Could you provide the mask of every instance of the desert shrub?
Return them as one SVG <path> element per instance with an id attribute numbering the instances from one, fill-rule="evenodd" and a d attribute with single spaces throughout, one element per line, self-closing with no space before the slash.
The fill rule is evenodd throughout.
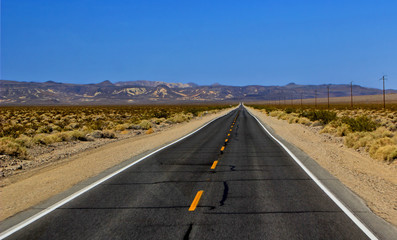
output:
<path id="1" fill-rule="evenodd" d="M 383 138 L 374 139 L 374 140 L 369 147 L 369 152 L 371 156 L 373 156 L 379 148 L 385 146 L 389 145 L 393 145 L 393 143 L 392 139 L 387 137 L 383 137 Z"/>
<path id="2" fill-rule="evenodd" d="M 341 125 L 336 127 L 336 135 L 341 137 L 346 136 L 351 132 L 350 127 L 346 124 L 342 123 Z"/>
<path id="3" fill-rule="evenodd" d="M 341 118 L 341 122 L 347 124 L 352 132 L 359 132 L 363 131 L 367 132 L 374 131 L 377 127 L 378 125 L 368 117 L 366 116 L 360 116 L 355 118 L 347 117 L 346 116 Z"/>
<path id="4" fill-rule="evenodd" d="M 187 121 L 191 119 L 192 117 L 193 119 L 193 114 L 191 113 L 183 114 L 185 113 L 177 113 L 179 114 L 174 114 L 169 120 L 174 123 L 179 123 Z"/>
<path id="5" fill-rule="evenodd" d="M 103 130 L 104 128 L 104 121 L 102 120 L 93 120 L 89 125 L 91 129 L 96 130 Z"/>
<path id="6" fill-rule="evenodd" d="M 385 145 L 387 146 L 382 146 L 377 149 L 372 155 L 375 159 L 377 159 L 391 162 L 397 159 L 397 146 L 395 145 Z"/>
<path id="7" fill-rule="evenodd" d="M 157 125 L 161 123 L 166 121 L 166 119 L 164 118 L 155 118 L 151 119 L 151 122 Z"/>
<path id="8" fill-rule="evenodd" d="M 337 130 L 336 128 L 328 124 L 329 125 L 327 125 L 319 132 L 322 133 L 336 134 Z"/>
<path id="9" fill-rule="evenodd" d="M 33 142 L 36 144 L 41 144 L 45 145 L 50 144 L 49 139 L 46 137 L 49 135 L 42 133 L 38 134 L 36 134 L 33 138 Z"/>
<path id="10" fill-rule="evenodd" d="M 119 124 L 114 127 L 116 131 L 122 131 L 128 128 L 129 126 L 129 124 Z"/>
<path id="11" fill-rule="evenodd" d="M 351 133 L 347 135 L 344 139 L 345 145 L 351 148 L 357 149 L 361 147 L 364 147 L 368 150 L 373 143 L 376 138 L 376 135 L 372 133 L 364 132 L 354 132 L 356 133 Z"/>
<path id="12" fill-rule="evenodd" d="M 140 128 L 146 130 L 150 129 L 152 127 L 152 123 L 150 121 L 146 120 L 142 120 L 139 124 Z"/>
<path id="13" fill-rule="evenodd" d="M 298 123 L 299 122 L 299 118 L 297 117 L 293 117 L 295 116 L 291 117 L 288 119 L 288 121 L 290 124 L 294 123 Z"/>
<path id="14" fill-rule="evenodd" d="M 159 109 L 161 110 L 155 112 L 153 116 L 156 118 L 167 118 L 171 115 L 170 114 L 167 110 L 163 109 Z"/>
<path id="15" fill-rule="evenodd" d="M 280 110 L 276 107 L 271 105 L 250 105 L 250 107 L 252 107 L 256 109 L 265 111 L 268 115 L 271 112 L 278 110 Z"/>
<path id="16" fill-rule="evenodd" d="M 32 138 L 25 135 L 20 135 L 19 137 L 15 139 L 15 142 L 21 145 L 21 146 L 30 147 L 34 144 Z"/>
<path id="17" fill-rule="evenodd" d="M 272 111 L 268 114 L 272 117 L 277 117 L 284 113 L 283 111 L 278 110 L 273 110 L 275 111 Z"/>
<path id="18" fill-rule="evenodd" d="M 311 120 L 312 121 L 319 121 L 323 124 L 327 124 L 337 118 L 337 114 L 335 112 L 323 110 L 311 110 L 307 111 L 303 111 L 300 115 L 300 117 L 305 117 Z"/>
<path id="19" fill-rule="evenodd" d="M 290 108 L 285 108 L 284 111 L 285 113 L 289 114 L 294 112 L 294 109 Z"/>
<path id="20" fill-rule="evenodd" d="M 74 131 L 67 132 L 71 137 L 72 142 L 74 140 L 86 141 L 87 139 L 86 140 L 86 135 L 87 133 L 83 131 L 77 130 L 72 130 Z"/>
<path id="21" fill-rule="evenodd" d="M 308 118 L 304 117 L 299 117 L 298 123 L 305 125 L 309 125 L 310 124 L 310 120 Z"/>
<path id="22" fill-rule="evenodd" d="M 68 128 L 73 129 L 78 129 L 79 128 L 79 124 L 75 122 L 71 123 L 68 125 Z"/>
<path id="23" fill-rule="evenodd" d="M 194 116 L 198 116 L 200 111 L 200 109 L 194 108 L 190 108 L 185 111 L 186 114 L 190 113 Z"/>
<path id="24" fill-rule="evenodd" d="M 22 146 L 16 142 L 12 139 L 7 137 L 0 139 L 0 154 L 5 155 L 13 156 L 18 157 L 25 159 L 27 159 L 28 155 L 25 147 Z"/>
<path id="25" fill-rule="evenodd" d="M 96 130 L 92 132 L 91 135 L 92 137 L 97 138 L 102 138 L 103 136 L 103 135 L 102 131 Z"/>
<path id="26" fill-rule="evenodd" d="M 114 131 L 110 130 L 104 130 L 102 133 L 102 137 L 104 138 L 108 138 L 112 139 L 115 138 L 115 135 Z"/>

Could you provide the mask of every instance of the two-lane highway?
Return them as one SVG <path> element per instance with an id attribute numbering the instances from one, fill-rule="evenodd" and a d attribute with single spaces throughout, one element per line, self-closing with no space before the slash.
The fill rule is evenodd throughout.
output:
<path id="1" fill-rule="evenodd" d="M 236 110 L 210 124 L 191 136 L 155 154 L 131 167 L 11 235 L 9 239 L 368 239 L 364 233 L 316 184 L 280 146 L 267 134 L 256 120 L 242 106 Z"/>

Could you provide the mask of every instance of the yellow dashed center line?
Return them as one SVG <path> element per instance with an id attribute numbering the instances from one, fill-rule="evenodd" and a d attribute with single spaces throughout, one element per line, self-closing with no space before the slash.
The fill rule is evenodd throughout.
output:
<path id="1" fill-rule="evenodd" d="M 228 139 L 225 139 L 225 143 L 229 142 L 228 141 Z"/>
<path id="2" fill-rule="evenodd" d="M 211 167 L 211 169 L 215 169 L 218 162 L 217 160 L 215 161 L 214 161 Z"/>
<path id="3" fill-rule="evenodd" d="M 195 211 L 196 208 L 203 193 L 203 190 L 199 190 L 201 191 L 198 191 L 189 209 L 189 211 Z"/>
<path id="4" fill-rule="evenodd" d="M 230 136 L 230 132 L 229 134 L 226 136 Z"/>
<path id="5" fill-rule="evenodd" d="M 229 130 L 232 131 L 232 129 Z"/>
<path id="6" fill-rule="evenodd" d="M 221 151 L 224 151 L 225 147 L 223 145 L 221 148 Z"/>

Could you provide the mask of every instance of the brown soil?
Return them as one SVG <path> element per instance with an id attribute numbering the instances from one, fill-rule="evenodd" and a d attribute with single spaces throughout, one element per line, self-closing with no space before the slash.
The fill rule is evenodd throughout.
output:
<path id="1" fill-rule="evenodd" d="M 3 220 L 13 215 L 37 204 L 53 196 L 70 188 L 80 182 L 97 175 L 105 170 L 146 151 L 157 148 L 162 145 L 175 140 L 198 128 L 207 122 L 230 111 L 230 109 L 213 114 L 194 119 L 187 123 L 177 124 L 163 128 L 155 129 L 155 132 L 151 134 L 141 134 L 137 136 L 133 135 L 122 140 L 103 140 L 102 142 L 90 143 L 85 142 L 77 144 L 69 144 L 64 148 L 59 148 L 49 152 L 45 148 L 41 157 L 46 164 L 32 168 L 28 168 L 20 173 L 7 177 L 3 177 L 0 181 L 0 213 L 1 211 L 0 220 Z M 79 153 L 72 155 L 66 154 L 74 151 Z M 58 161 L 50 161 L 54 159 Z"/>
<path id="2" fill-rule="evenodd" d="M 397 226 L 397 163 L 389 164 L 375 160 L 369 157 L 367 153 L 353 150 L 345 147 L 342 143 L 342 139 L 328 135 L 319 133 L 320 127 L 311 127 L 298 124 L 290 124 L 286 121 L 271 117 L 257 110 L 250 108 L 250 111 L 275 130 L 277 134 L 287 141 L 301 149 L 324 168 L 337 178 L 345 185 L 363 199 L 373 212 L 387 221 Z"/>

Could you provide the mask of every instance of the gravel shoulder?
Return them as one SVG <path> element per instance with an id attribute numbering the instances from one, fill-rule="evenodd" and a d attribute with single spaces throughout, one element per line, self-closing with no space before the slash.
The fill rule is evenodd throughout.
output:
<path id="1" fill-rule="evenodd" d="M 280 137 L 299 148 L 317 162 L 325 169 L 335 177 L 339 179 L 342 183 L 364 200 L 369 208 L 376 214 L 397 227 L 397 164 L 388 164 L 370 158 L 366 152 L 358 152 L 352 149 L 343 146 L 342 139 L 319 133 L 320 129 L 306 126 L 299 124 L 290 124 L 286 121 L 271 117 L 257 110 L 250 108 L 250 111 L 256 115 L 262 121 L 271 127 Z"/>
<path id="2" fill-rule="evenodd" d="M 81 182 L 125 161 L 133 157 L 173 141 L 191 132 L 211 120 L 225 114 L 232 109 L 227 109 L 217 113 L 193 119 L 188 122 L 177 124 L 148 135 L 139 135 L 108 143 L 102 145 L 94 146 L 71 156 L 66 155 L 65 158 L 49 163 L 45 165 L 27 170 L 23 173 L 4 178 L 0 182 L 0 203 L 1 221 L 20 212 L 38 204 L 53 196 L 62 192 Z"/>

